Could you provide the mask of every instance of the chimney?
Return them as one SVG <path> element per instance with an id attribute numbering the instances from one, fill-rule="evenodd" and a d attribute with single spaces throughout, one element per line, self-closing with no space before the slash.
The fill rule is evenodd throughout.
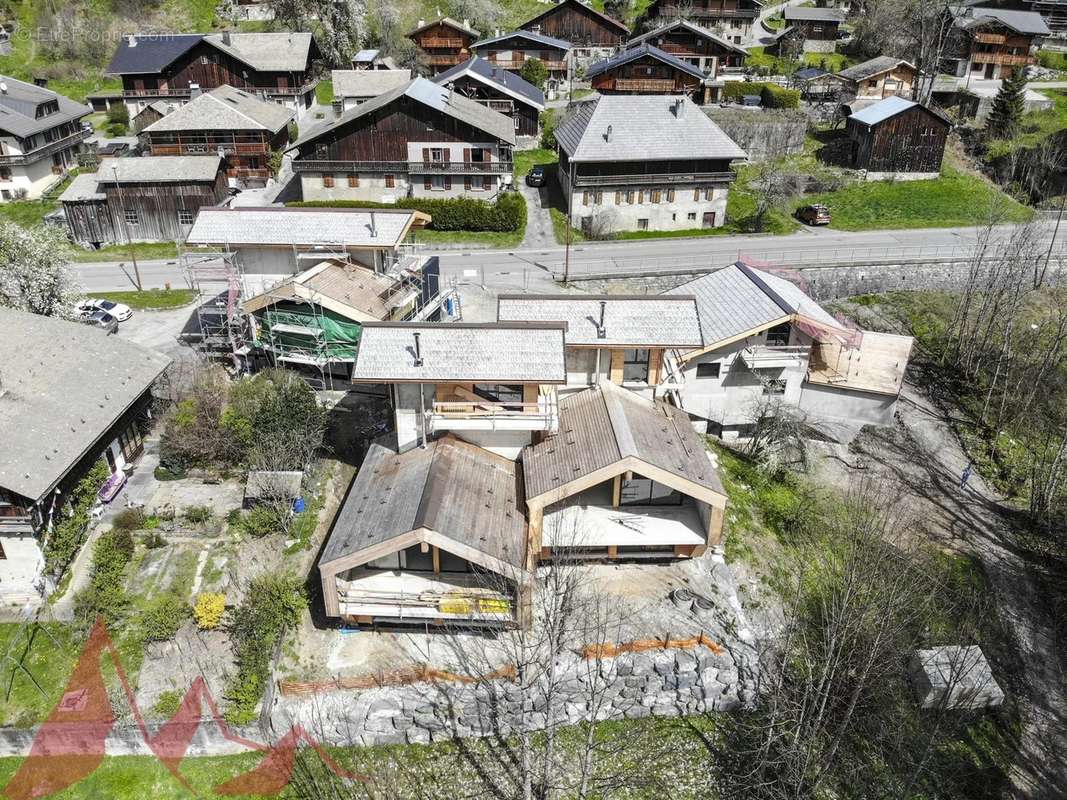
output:
<path id="1" fill-rule="evenodd" d="M 189 87 L 190 93 L 190 100 L 194 99 L 202 93 L 200 85 L 196 83 L 190 83 Z"/>
<path id="2" fill-rule="evenodd" d="M 0 94 L 7 94 L 8 90 L 8 89 L 7 85 L 5 81 L 0 81 Z"/>
<path id="3" fill-rule="evenodd" d="M 34 76 L 33 81 L 34 85 L 43 88 L 47 88 L 49 80 L 47 76 Z"/>
<path id="4" fill-rule="evenodd" d="M 605 141 L 608 143 L 612 142 L 613 129 L 612 125 L 608 125 L 605 132 L 604 137 Z"/>
<path id="5" fill-rule="evenodd" d="M 422 367 L 424 362 L 421 356 L 420 337 L 420 332 L 413 332 L 415 355 L 414 364 L 415 367 Z"/>
<path id="6" fill-rule="evenodd" d="M 128 48 L 132 48 L 136 47 L 138 43 L 136 36 L 132 34 L 128 36 Z"/>
<path id="7" fill-rule="evenodd" d="M 685 97 L 679 97 L 674 103 L 674 114 L 678 120 L 685 119 L 686 111 Z"/>
<path id="8" fill-rule="evenodd" d="M 422 28 L 425 24 L 425 20 L 421 18 L 417 20 L 417 28 Z"/>
<path id="9" fill-rule="evenodd" d="M 376 220 L 375 213 L 372 209 L 370 212 L 370 234 L 371 238 L 376 238 L 377 234 L 376 225 Z"/>
<path id="10" fill-rule="evenodd" d="M 469 30 L 470 30 L 470 24 L 469 19 L 465 18 L 462 21 L 464 29 Z"/>
<path id="11" fill-rule="evenodd" d="M 606 301 L 601 300 L 600 303 L 600 313 L 597 331 L 597 338 L 602 339 L 606 338 L 605 319 Z"/>
<path id="12" fill-rule="evenodd" d="M 231 44 L 231 33 L 229 29 L 225 29 L 222 34 L 222 43 L 228 46 Z"/>

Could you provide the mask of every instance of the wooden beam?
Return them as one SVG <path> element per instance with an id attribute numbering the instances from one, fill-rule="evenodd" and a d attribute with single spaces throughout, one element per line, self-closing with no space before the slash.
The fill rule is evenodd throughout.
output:
<path id="1" fill-rule="evenodd" d="M 607 550 L 607 558 L 614 560 L 618 558 L 618 549 L 617 545 L 608 545 Z"/>
<path id="2" fill-rule="evenodd" d="M 713 504 L 709 510 L 709 523 L 707 541 L 709 546 L 715 547 L 721 544 L 723 532 L 724 516 L 724 508 Z"/>
<path id="3" fill-rule="evenodd" d="M 617 509 L 621 504 L 621 495 L 623 476 L 618 474 L 613 481 L 613 493 L 612 506 Z"/>
<path id="4" fill-rule="evenodd" d="M 624 350 L 620 349 L 611 349 L 610 361 L 609 380 L 613 383 L 620 385 L 623 383 L 624 373 Z"/>
<path id="5" fill-rule="evenodd" d="M 703 348 L 693 350 L 680 355 L 680 361 L 686 362 L 705 354 L 711 352 L 747 338 L 777 325 L 793 321 L 795 315 L 785 315 L 771 321 L 708 345 Z"/>
<path id="6" fill-rule="evenodd" d="M 440 574 L 440 552 L 438 547 L 434 546 L 432 549 L 432 558 L 433 570 L 434 574 Z"/>
<path id="7" fill-rule="evenodd" d="M 658 386 L 661 380 L 661 376 L 664 352 L 664 349 L 652 349 L 649 353 L 649 359 L 648 384 L 652 386 Z"/>

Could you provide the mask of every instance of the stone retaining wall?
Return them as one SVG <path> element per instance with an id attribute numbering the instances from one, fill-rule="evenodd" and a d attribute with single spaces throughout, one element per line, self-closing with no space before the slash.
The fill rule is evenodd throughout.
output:
<path id="1" fill-rule="evenodd" d="M 586 721 L 684 715 L 737 708 L 749 699 L 754 684 L 740 678 L 736 658 L 748 658 L 701 647 L 627 654 L 612 658 L 586 660 L 570 652 L 558 659 L 553 693 L 544 682 L 523 690 L 516 681 L 496 680 L 470 685 L 424 683 L 359 691 L 325 693 L 309 698 L 278 698 L 271 710 L 271 727 L 276 736 L 298 723 L 329 745 L 367 745 L 417 743 L 545 728 L 549 717 L 570 724 Z M 550 709 L 546 696 L 554 696 Z"/>

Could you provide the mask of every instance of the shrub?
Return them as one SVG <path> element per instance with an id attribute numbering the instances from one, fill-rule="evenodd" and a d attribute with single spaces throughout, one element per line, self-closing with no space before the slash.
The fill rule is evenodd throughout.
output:
<path id="1" fill-rule="evenodd" d="M 158 466 L 154 471 L 154 476 L 158 481 L 165 482 L 181 479 L 185 477 L 185 472 L 179 469 L 172 469 L 162 466 Z"/>
<path id="2" fill-rule="evenodd" d="M 198 627 L 202 630 L 213 630 L 219 626 L 225 611 L 225 596 L 220 593 L 206 592 L 198 595 L 193 611 L 193 616 Z"/>
<path id="3" fill-rule="evenodd" d="M 730 81 L 725 84 L 722 91 L 724 99 L 738 100 L 744 96 L 749 95 L 761 95 L 767 84 L 762 82 L 738 81 Z"/>
<path id="4" fill-rule="evenodd" d="M 554 134 L 556 126 L 556 112 L 550 109 L 540 113 L 539 120 L 541 131 L 540 147 L 546 149 L 555 150 L 557 146 Z"/>
<path id="5" fill-rule="evenodd" d="M 165 641 L 173 638 L 189 615 L 189 608 L 179 597 L 170 593 L 164 593 L 153 598 L 139 616 L 138 620 L 141 630 L 142 639 L 146 642 L 157 641 Z"/>
<path id="6" fill-rule="evenodd" d="M 109 123 L 105 129 L 108 136 L 112 138 L 116 137 L 125 136 L 128 130 L 126 124 L 116 123 Z"/>
<path id="7" fill-rule="evenodd" d="M 125 127 L 130 123 L 130 117 L 128 109 L 124 103 L 113 103 L 108 109 L 106 113 L 106 118 L 109 123 L 116 124 L 120 124 Z"/>
<path id="8" fill-rule="evenodd" d="M 96 502 L 98 491 L 110 473 L 108 466 L 104 460 L 97 461 L 87 474 L 78 481 L 69 496 L 70 504 L 69 511 L 56 525 L 46 542 L 45 549 L 46 566 L 53 575 L 58 575 L 74 557 L 90 524 L 89 511 Z"/>
<path id="9" fill-rule="evenodd" d="M 281 517 L 281 512 L 276 508 L 269 505 L 256 505 L 242 519 L 240 524 L 242 529 L 249 534 L 258 538 L 278 532 L 284 529 L 284 521 Z"/>
<path id="10" fill-rule="evenodd" d="M 469 197 L 461 197 L 445 199 L 423 198 L 401 198 L 394 204 L 371 203 L 363 201 L 303 201 L 287 204 L 296 207 L 402 208 L 421 211 L 432 216 L 431 229 L 446 231 L 468 231 L 511 232 L 520 230 L 526 222 L 525 201 L 518 192 L 502 193 L 493 203 Z"/>
<path id="11" fill-rule="evenodd" d="M 182 696 L 177 690 L 168 690 L 161 693 L 152 708 L 153 712 L 157 717 L 169 719 L 175 715 L 181 706 Z"/>
<path id="12" fill-rule="evenodd" d="M 520 76 L 526 81 L 539 89 L 544 89 L 545 83 L 549 76 L 548 69 L 540 59 L 534 58 L 525 61 L 520 71 Z"/>
<path id="13" fill-rule="evenodd" d="M 187 521 L 196 524 L 201 524 L 206 522 L 212 517 L 212 511 L 210 507 L 203 505 L 193 505 L 185 508 L 183 515 Z"/>
<path id="14" fill-rule="evenodd" d="M 134 552 L 134 541 L 129 531 L 112 529 L 101 536 L 94 545 L 91 562 L 89 586 L 75 597 L 75 616 L 89 626 L 97 616 L 102 616 L 110 624 L 114 624 L 125 611 L 129 603 L 124 586 L 124 572 Z"/>
<path id="15" fill-rule="evenodd" d="M 159 533 L 154 531 L 145 535 L 143 542 L 146 548 L 151 549 L 157 549 L 166 546 L 168 543 L 165 537 Z"/>
<path id="16" fill-rule="evenodd" d="M 243 516 L 241 508 L 234 508 L 227 513 L 226 520 L 227 524 L 232 527 L 241 527 Z"/>
<path id="17" fill-rule="evenodd" d="M 766 84 L 760 93 L 762 105 L 766 108 L 781 109 L 794 109 L 799 107 L 800 94 L 799 90 L 788 89 L 772 84 Z"/>
<path id="18" fill-rule="evenodd" d="M 147 518 L 142 509 L 138 508 L 127 508 L 117 514 L 112 523 L 113 527 L 119 530 L 132 531 L 141 529 L 145 527 Z"/>

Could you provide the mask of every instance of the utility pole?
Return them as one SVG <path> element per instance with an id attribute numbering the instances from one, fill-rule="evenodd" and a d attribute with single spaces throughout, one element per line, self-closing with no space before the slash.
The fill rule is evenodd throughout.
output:
<path id="1" fill-rule="evenodd" d="M 123 218 L 123 224 L 130 257 L 134 268 L 136 286 L 138 291 L 143 291 L 141 279 L 139 273 L 139 269 L 133 244 L 123 199 L 121 185 L 118 180 L 117 171 L 117 165 L 113 164 L 112 169 L 113 174 L 121 207 L 121 211 Z"/>
<path id="2" fill-rule="evenodd" d="M 1039 287 L 1043 283 L 1049 269 L 1051 260 L 1058 234 L 1067 204 L 1067 192 L 1062 197 L 1053 233 L 1046 256 L 1045 267 L 1040 277 L 1040 280 L 1035 279 L 1035 288 Z"/>
<path id="3" fill-rule="evenodd" d="M 574 190 L 574 169 L 573 162 L 568 156 L 568 176 L 567 199 L 567 209 L 565 247 L 564 283 L 569 283 L 570 250 L 572 235 L 571 231 L 572 227 L 572 209 Z"/>

